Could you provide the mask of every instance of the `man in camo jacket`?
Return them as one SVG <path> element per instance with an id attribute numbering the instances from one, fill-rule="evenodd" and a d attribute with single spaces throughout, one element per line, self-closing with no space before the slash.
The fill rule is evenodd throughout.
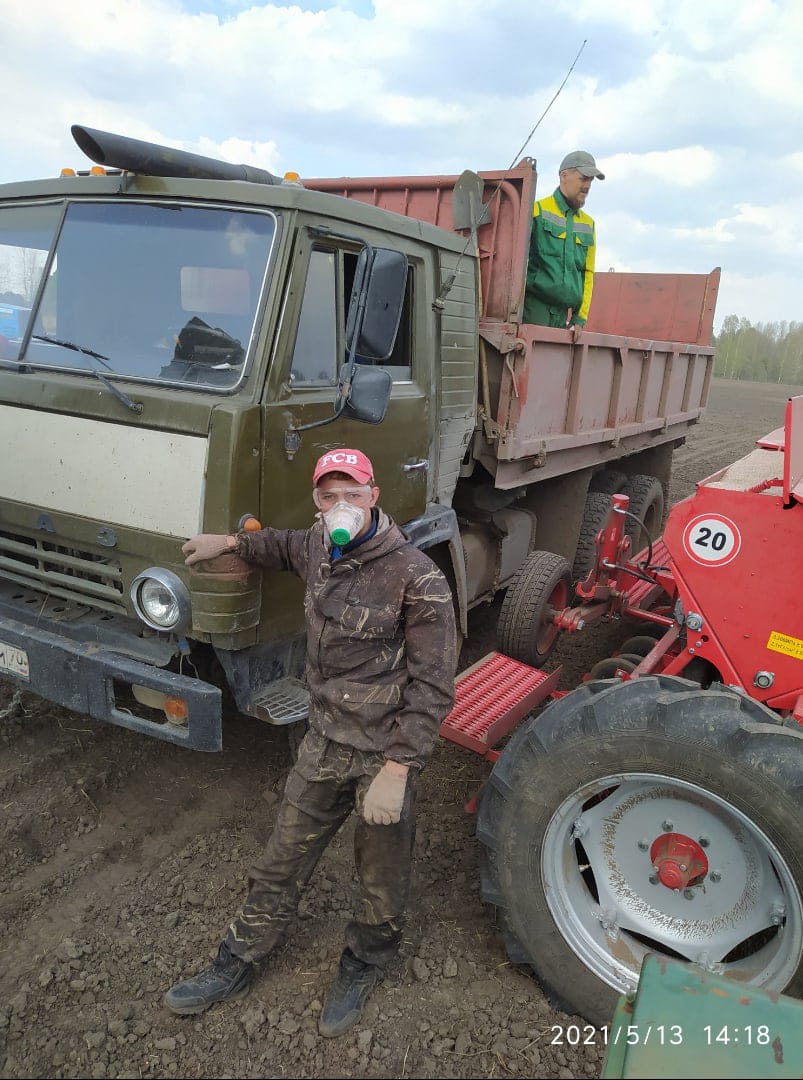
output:
<path id="1" fill-rule="evenodd" d="M 189 566 L 230 552 L 255 565 L 293 571 L 304 580 L 307 641 L 306 674 L 310 697 L 309 729 L 287 782 L 268 847 L 250 871 L 248 896 L 239 915 L 231 923 L 210 968 L 168 990 L 164 1002 L 174 1013 L 194 1014 L 248 992 L 257 963 L 280 944 L 305 886 L 329 841 L 356 807 L 355 860 L 362 891 L 360 916 L 349 923 L 337 976 L 327 996 L 318 1025 L 322 1036 L 338 1036 L 355 1025 L 382 970 L 398 951 L 409 888 L 414 834 L 415 780 L 431 753 L 440 724 L 453 704 L 456 661 L 454 611 L 449 584 L 431 560 L 412 545 L 379 506 L 371 461 L 359 450 L 347 449 L 324 453 L 315 467 L 313 498 L 321 513 L 311 529 L 283 531 L 270 528 L 234 536 L 200 535 L 182 548 Z"/>

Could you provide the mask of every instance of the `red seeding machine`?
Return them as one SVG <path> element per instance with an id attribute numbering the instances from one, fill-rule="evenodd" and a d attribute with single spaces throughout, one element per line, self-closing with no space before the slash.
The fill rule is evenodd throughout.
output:
<path id="1" fill-rule="evenodd" d="M 533 553 L 506 597 L 500 617 L 501 638 L 512 608 L 518 609 L 513 655 L 492 654 L 459 677 L 456 707 L 440 734 L 487 757 L 495 764 L 479 804 L 483 898 L 495 905 L 511 961 L 528 965 L 562 1006 L 600 1024 L 610 1020 L 618 994 L 633 991 L 647 953 L 687 961 L 751 987 L 803 997 L 803 606 L 799 584 L 803 547 L 803 396 L 788 400 L 784 427 L 761 439 L 750 454 L 698 484 L 695 494 L 671 509 L 662 538 L 650 536 L 635 557 L 631 549 L 644 523 L 653 477 L 631 477 L 629 491 L 647 496 L 634 514 L 626 494 L 605 495 L 607 519 L 594 538 L 596 556 L 589 573 L 572 588 L 569 565 L 549 553 Z M 566 694 L 555 690 L 558 673 L 538 671 L 559 636 L 617 616 L 635 621 L 640 631 L 624 642 L 616 656 L 597 662 L 580 687 Z M 521 717 L 550 696 L 549 706 L 520 724 Z M 521 616 L 525 603 L 531 615 L 529 634 Z M 501 753 L 492 747 L 514 731 Z"/>

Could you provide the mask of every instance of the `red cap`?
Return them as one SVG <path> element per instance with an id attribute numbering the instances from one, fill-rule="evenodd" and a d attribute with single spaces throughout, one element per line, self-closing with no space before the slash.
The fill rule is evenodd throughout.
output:
<path id="1" fill-rule="evenodd" d="M 317 486 L 320 479 L 329 473 L 340 472 L 351 477 L 360 484 L 367 484 L 373 482 L 373 466 L 368 457 L 360 451 L 355 449 L 339 449 L 328 452 L 321 456 L 316 464 L 313 476 L 313 484 Z"/>

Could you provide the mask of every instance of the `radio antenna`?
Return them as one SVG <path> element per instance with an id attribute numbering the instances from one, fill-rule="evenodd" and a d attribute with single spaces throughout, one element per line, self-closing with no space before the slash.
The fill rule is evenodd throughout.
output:
<path id="1" fill-rule="evenodd" d="M 563 80 L 550 101 L 535 124 L 521 147 L 516 154 L 508 167 L 508 172 L 517 163 L 538 128 L 550 110 L 552 106 L 562 91 L 573 71 L 587 43 L 587 39 L 584 39 L 576 55 Z"/>
<path id="2" fill-rule="evenodd" d="M 521 147 L 514 156 L 510 164 L 497 184 L 486 202 L 481 204 L 478 216 L 469 226 L 469 233 L 454 270 L 445 281 L 438 295 L 432 303 L 432 307 L 436 310 L 443 310 L 445 298 L 451 290 L 454 284 L 460 264 L 472 239 L 477 243 L 477 229 L 490 205 L 502 186 L 507 174 L 515 165 L 533 137 L 536 131 L 561 93 L 573 71 L 587 43 L 585 38 L 558 88 L 531 130 Z"/>

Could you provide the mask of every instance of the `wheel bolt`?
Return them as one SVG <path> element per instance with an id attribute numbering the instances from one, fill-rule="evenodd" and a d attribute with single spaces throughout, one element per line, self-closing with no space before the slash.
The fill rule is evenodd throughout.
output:
<path id="1" fill-rule="evenodd" d="M 649 847 L 648 841 L 644 839 L 639 840 L 637 846 L 642 851 L 647 851 Z"/>
<path id="2" fill-rule="evenodd" d="M 701 836 L 698 841 L 701 847 L 705 848 L 710 845 L 710 839 L 706 836 Z"/>
<path id="3" fill-rule="evenodd" d="M 665 832 L 672 832 L 674 827 L 672 820 L 664 820 L 662 824 L 662 830 Z"/>
<path id="4" fill-rule="evenodd" d="M 688 900 L 694 899 L 695 895 L 695 891 L 691 888 L 684 888 L 684 897 Z"/>
<path id="5" fill-rule="evenodd" d="M 721 876 L 720 872 L 716 871 L 712 871 L 709 875 L 709 880 L 713 883 L 717 883 L 721 881 Z"/>
<path id="6" fill-rule="evenodd" d="M 658 884 L 659 879 L 657 875 L 658 874 L 652 874 L 649 876 L 649 880 L 650 884 L 654 885 Z"/>

